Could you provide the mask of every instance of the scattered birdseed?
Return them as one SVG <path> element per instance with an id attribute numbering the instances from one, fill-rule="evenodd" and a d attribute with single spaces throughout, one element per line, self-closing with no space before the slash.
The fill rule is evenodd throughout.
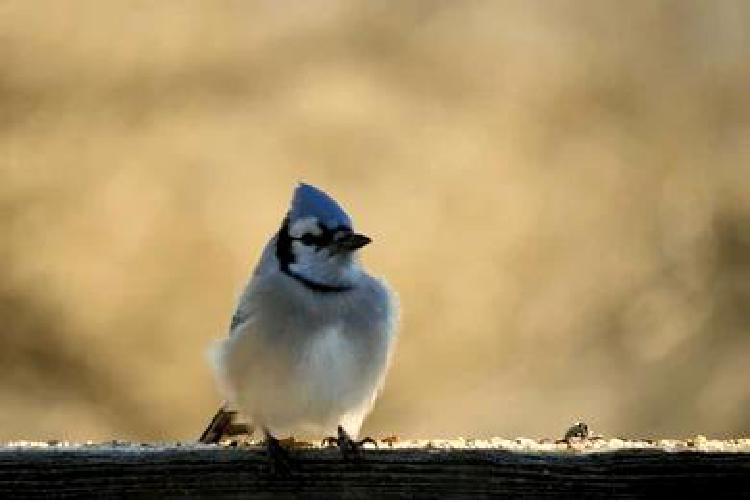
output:
<path id="1" fill-rule="evenodd" d="M 584 453 L 614 451 L 624 449 L 661 450 L 669 452 L 690 451 L 715 452 L 739 452 L 750 453 L 750 438 L 738 438 L 725 440 L 709 439 L 705 436 L 699 435 L 692 438 L 682 439 L 642 439 L 604 438 L 576 439 L 568 442 L 545 439 L 538 440 L 521 437 L 510 439 L 495 437 L 488 438 L 424 439 L 403 440 L 396 437 L 389 437 L 377 442 L 377 446 L 369 444 L 363 446 L 368 449 L 419 449 L 442 450 L 462 449 L 489 450 L 496 449 L 519 452 Z M 77 443 L 61 440 L 33 441 L 20 440 L 0 444 L 0 450 L 37 449 L 135 450 L 212 449 L 259 449 L 264 447 L 260 440 L 223 441 L 218 444 L 205 444 L 178 442 L 174 443 L 136 443 L 119 440 L 100 442 L 87 441 Z M 317 443 L 312 443 L 308 448 L 323 448 Z"/>

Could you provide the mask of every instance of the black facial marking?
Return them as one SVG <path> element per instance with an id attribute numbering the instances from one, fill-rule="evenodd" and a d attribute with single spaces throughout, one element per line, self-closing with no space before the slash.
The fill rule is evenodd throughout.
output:
<path id="1" fill-rule="evenodd" d="M 303 244 L 310 246 L 308 245 L 316 245 L 316 247 L 320 246 L 321 242 L 319 238 L 313 234 L 311 233 L 304 233 L 301 238 L 300 238 L 296 240 L 300 240 Z"/>
<path id="2" fill-rule="evenodd" d="M 342 286 L 332 285 L 316 282 L 301 276 L 291 271 L 287 271 L 286 273 L 313 291 L 321 293 L 340 293 L 349 291 L 354 288 L 350 286 Z"/>
<path id="3" fill-rule="evenodd" d="M 337 232 L 344 231 L 351 232 L 350 228 L 344 225 L 340 225 L 332 229 L 327 228 L 326 226 L 319 223 L 318 226 L 321 231 L 321 233 L 317 235 L 310 233 L 304 233 L 300 238 L 290 237 L 291 240 L 297 240 L 308 246 L 315 246 L 316 250 L 317 251 L 332 244 L 335 236 Z"/>
<path id="4" fill-rule="evenodd" d="M 289 218 L 287 217 L 283 220 L 282 227 L 279 229 L 276 248 L 276 255 L 282 271 L 289 273 L 289 264 L 294 263 L 294 255 L 292 251 L 292 240 L 289 234 Z"/>
<path id="5" fill-rule="evenodd" d="M 295 279 L 313 291 L 324 293 L 336 293 L 350 291 L 352 287 L 330 285 L 316 282 L 301 276 L 291 270 L 289 265 L 295 262 L 295 257 L 292 248 L 293 241 L 298 240 L 307 245 L 315 245 L 317 251 L 332 243 L 334 234 L 338 231 L 349 229 L 345 226 L 340 226 L 332 230 L 327 229 L 325 226 L 321 225 L 322 233 L 318 236 L 308 233 L 299 238 L 291 237 L 289 233 L 289 219 L 287 216 L 284 220 L 278 233 L 276 249 L 276 255 L 279 262 L 280 270 L 284 273 Z"/>

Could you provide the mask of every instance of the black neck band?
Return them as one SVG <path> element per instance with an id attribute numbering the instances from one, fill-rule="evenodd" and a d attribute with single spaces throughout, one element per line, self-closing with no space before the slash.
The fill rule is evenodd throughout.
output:
<path id="1" fill-rule="evenodd" d="M 347 292 L 353 288 L 350 286 L 337 286 L 316 282 L 301 276 L 287 269 L 282 269 L 283 272 L 295 279 L 313 291 L 323 293 L 338 293 Z"/>

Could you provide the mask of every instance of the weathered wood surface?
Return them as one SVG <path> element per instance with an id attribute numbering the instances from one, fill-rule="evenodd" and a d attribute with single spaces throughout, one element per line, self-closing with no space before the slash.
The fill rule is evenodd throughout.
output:
<path id="1" fill-rule="evenodd" d="M 393 448 L 368 449 L 360 462 L 343 462 L 335 449 L 310 449 L 293 452 L 296 468 L 289 477 L 270 475 L 262 449 L 194 446 L 166 447 L 0 448 L 0 498 L 389 498 L 637 498 L 750 498 L 750 453 L 693 451 L 670 452 L 658 449 L 627 449 L 597 453 L 563 452 L 517 452 L 500 449 Z"/>

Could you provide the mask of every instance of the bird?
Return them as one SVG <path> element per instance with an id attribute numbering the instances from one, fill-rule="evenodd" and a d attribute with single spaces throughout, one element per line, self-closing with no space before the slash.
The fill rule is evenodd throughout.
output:
<path id="1" fill-rule="evenodd" d="M 252 274 L 238 300 L 227 337 L 213 344 L 209 356 L 218 388 L 226 400 L 200 439 L 204 442 L 213 442 L 236 429 L 231 423 L 237 413 L 246 418 L 253 430 L 263 432 L 269 455 L 284 460 L 279 438 L 325 437 L 337 441 L 343 454 L 356 448 L 359 431 L 383 386 L 394 350 L 399 314 L 398 297 L 384 279 L 370 275 L 360 262 L 359 251 L 371 242 L 371 238 L 356 232 L 351 218 L 339 203 L 322 190 L 306 183 L 299 183 L 294 191 L 290 206 L 278 230 L 268 241 Z"/>

